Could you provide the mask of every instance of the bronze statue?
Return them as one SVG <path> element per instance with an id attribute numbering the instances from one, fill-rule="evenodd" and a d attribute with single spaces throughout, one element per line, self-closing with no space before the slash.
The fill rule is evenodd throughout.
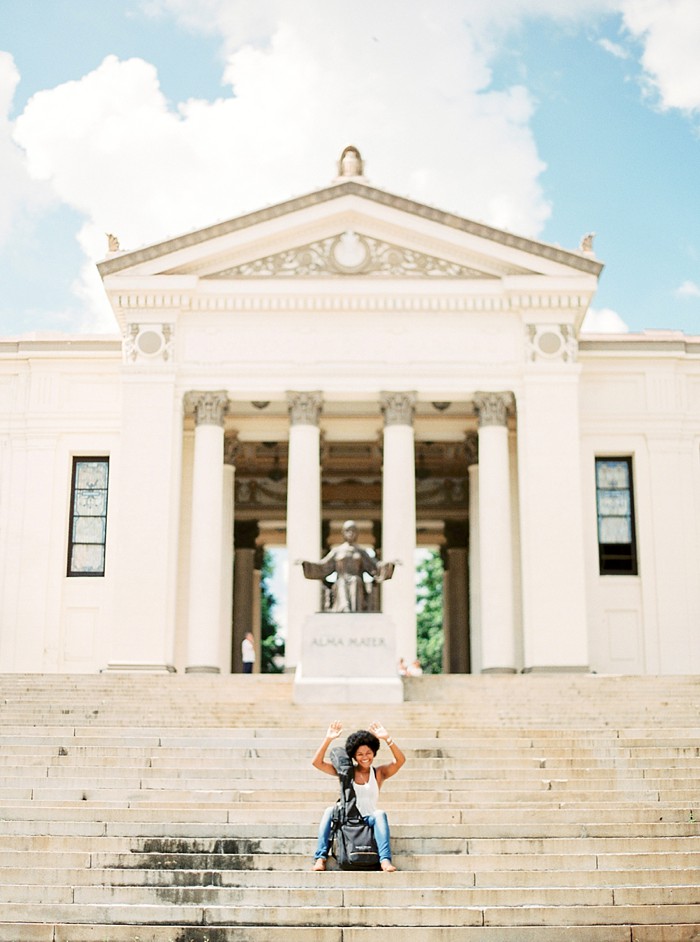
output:
<path id="1" fill-rule="evenodd" d="M 381 562 L 357 544 L 358 531 L 354 521 L 348 520 L 343 524 L 342 531 L 344 542 L 330 551 L 320 562 L 301 561 L 305 578 L 322 580 L 326 590 L 323 610 L 334 612 L 369 612 L 377 610 L 376 585 L 393 577 L 396 562 Z M 336 581 L 327 578 L 336 573 Z M 367 582 L 363 577 L 364 573 L 370 577 Z"/>

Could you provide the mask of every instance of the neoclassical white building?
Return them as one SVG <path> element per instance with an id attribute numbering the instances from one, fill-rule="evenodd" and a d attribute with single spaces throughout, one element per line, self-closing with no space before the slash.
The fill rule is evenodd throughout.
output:
<path id="1" fill-rule="evenodd" d="M 307 195 L 135 251 L 115 250 L 98 266 L 119 328 L 115 336 L 0 340 L 0 671 L 236 670 L 241 635 L 259 622 L 258 561 L 262 546 L 286 545 L 289 559 L 287 667 L 297 664 L 302 621 L 319 607 L 319 584 L 305 579 L 296 559 L 319 559 L 347 516 L 359 521 L 362 542 L 402 564 L 382 592 L 382 609 L 397 626 L 399 656 L 415 654 L 415 549 L 440 545 L 445 563 L 446 670 L 457 672 L 517 671 L 700 672 L 700 339 L 665 330 L 610 337 L 580 334 L 602 268 L 587 239 L 574 251 L 501 231 L 369 186 L 357 151 L 346 148 L 334 183 Z"/>

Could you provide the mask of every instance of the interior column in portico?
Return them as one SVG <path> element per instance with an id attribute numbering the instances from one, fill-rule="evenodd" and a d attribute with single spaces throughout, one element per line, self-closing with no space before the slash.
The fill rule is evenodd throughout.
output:
<path id="1" fill-rule="evenodd" d="M 515 622 L 514 617 L 511 505 L 507 417 L 509 408 L 514 404 L 512 392 L 478 392 L 473 399 L 479 422 L 478 442 L 479 458 L 479 547 L 482 672 L 516 672 Z"/>
<path id="2" fill-rule="evenodd" d="M 234 547 L 233 632 L 232 665 L 234 674 L 242 672 L 242 660 L 241 645 L 246 633 L 251 631 L 255 636 L 255 570 L 256 540 L 259 534 L 258 522 L 251 520 L 240 520 L 235 522 L 234 533 Z M 256 654 L 259 654 L 259 643 L 256 647 Z"/>
<path id="3" fill-rule="evenodd" d="M 321 525 L 321 483 L 319 422 L 322 405 L 321 392 L 287 392 L 290 423 L 288 459 L 287 526 L 287 547 L 289 566 L 287 612 L 287 634 L 285 648 L 285 669 L 290 670 L 297 666 L 300 654 L 302 626 L 307 617 L 320 609 L 320 595 L 318 581 L 305 579 L 302 568 L 297 562 L 303 560 L 316 560 L 320 558 Z"/>
<path id="4" fill-rule="evenodd" d="M 219 662 L 222 672 L 227 673 L 232 671 L 231 651 L 232 647 L 233 617 L 232 606 L 233 596 L 234 560 L 235 490 L 235 463 L 240 447 L 236 433 L 225 436 L 224 443 L 222 526 L 222 551 L 221 610 L 220 649 Z"/>
<path id="5" fill-rule="evenodd" d="M 253 567 L 254 567 L 252 588 L 253 602 L 252 629 L 256 658 L 253 669 L 253 673 L 260 673 L 262 669 L 262 575 L 264 561 L 265 547 L 258 544 L 255 550 Z"/>
<path id="6" fill-rule="evenodd" d="M 470 673 L 470 661 L 468 587 L 468 524 L 464 521 L 446 521 L 444 526 L 445 544 L 443 549 L 447 579 L 444 603 L 447 609 L 445 647 L 446 647 L 445 668 L 448 673 Z"/>
<path id="7" fill-rule="evenodd" d="M 186 406 L 195 413 L 195 428 L 192 495 L 189 610 L 186 672 L 219 673 L 221 652 L 222 544 L 222 528 L 224 473 L 224 417 L 228 407 L 228 400 L 225 391 L 191 392 L 186 395 Z"/>
<path id="8" fill-rule="evenodd" d="M 481 595 L 480 542 L 479 496 L 478 437 L 476 433 L 469 433 L 467 437 L 467 458 L 469 489 L 469 507 L 468 511 L 469 527 L 469 612 L 470 634 L 470 669 L 474 674 L 482 671 L 481 611 L 480 605 Z"/>
<path id="9" fill-rule="evenodd" d="M 382 392 L 381 407 L 384 417 L 382 488 L 382 556 L 385 561 L 400 560 L 392 579 L 383 585 L 383 612 L 391 618 L 396 627 L 397 655 L 410 663 L 416 658 L 416 588 L 415 584 L 416 508 L 415 447 L 413 421 L 416 395 L 412 392 Z"/>

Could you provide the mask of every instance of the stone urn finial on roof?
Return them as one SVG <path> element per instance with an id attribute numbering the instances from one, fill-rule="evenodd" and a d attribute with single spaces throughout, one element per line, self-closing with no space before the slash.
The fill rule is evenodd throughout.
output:
<path id="1" fill-rule="evenodd" d="M 354 145 L 349 145 L 343 150 L 338 163 L 338 178 L 362 178 L 364 175 L 364 165 L 359 151 Z"/>

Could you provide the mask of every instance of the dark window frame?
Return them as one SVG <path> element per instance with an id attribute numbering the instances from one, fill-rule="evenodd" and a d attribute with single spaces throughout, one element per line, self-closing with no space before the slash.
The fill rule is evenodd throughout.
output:
<path id="1" fill-rule="evenodd" d="M 638 576 L 639 572 L 635 514 L 634 475 L 633 457 L 629 455 L 597 455 L 595 459 L 596 519 L 596 533 L 598 546 L 599 576 Z M 631 543 L 602 543 L 600 539 L 600 521 L 602 516 L 600 512 L 600 499 L 601 489 L 598 483 L 598 464 L 607 462 L 623 463 L 627 465 L 629 487 L 625 490 L 629 491 L 629 518 Z"/>
<path id="2" fill-rule="evenodd" d="M 101 455 L 97 456 L 72 456 L 71 490 L 68 537 L 68 546 L 66 575 L 70 578 L 83 577 L 104 577 L 106 568 L 106 548 L 110 461 L 108 456 Z M 107 473 L 104 514 L 94 515 L 104 520 L 104 539 L 100 543 L 75 541 L 74 539 L 75 521 L 84 516 L 93 516 L 76 513 L 76 497 L 81 490 L 77 485 L 78 472 L 80 464 L 98 463 L 106 465 Z M 82 545 L 93 546 L 101 546 L 103 550 L 102 569 L 89 571 L 73 568 L 73 547 Z"/>

